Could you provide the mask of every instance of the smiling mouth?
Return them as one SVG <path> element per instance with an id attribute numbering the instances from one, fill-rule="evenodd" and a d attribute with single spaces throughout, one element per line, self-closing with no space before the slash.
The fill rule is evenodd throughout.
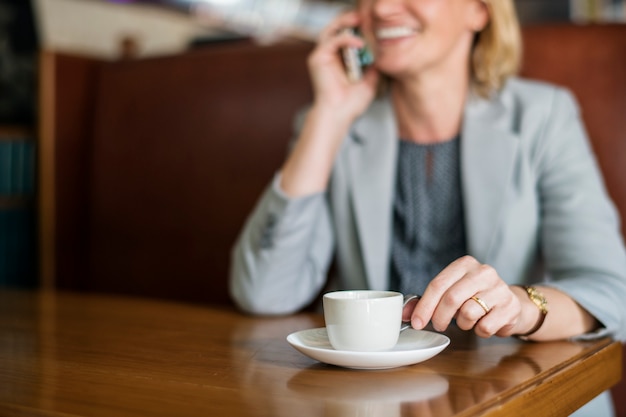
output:
<path id="1" fill-rule="evenodd" d="M 416 30 L 410 27 L 402 26 L 392 27 L 381 28 L 376 31 L 376 38 L 379 40 L 383 40 L 394 39 L 409 36 L 415 34 Z"/>

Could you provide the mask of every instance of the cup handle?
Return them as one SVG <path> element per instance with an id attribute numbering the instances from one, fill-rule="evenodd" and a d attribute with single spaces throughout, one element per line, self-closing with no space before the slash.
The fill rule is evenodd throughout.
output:
<path id="1" fill-rule="evenodd" d="M 404 308 L 407 304 L 413 300 L 417 299 L 418 301 L 422 298 L 421 297 L 420 295 L 412 294 L 408 294 L 404 296 L 403 307 Z M 409 321 L 402 321 L 400 332 L 401 332 L 409 328 L 411 328 L 411 322 Z"/>

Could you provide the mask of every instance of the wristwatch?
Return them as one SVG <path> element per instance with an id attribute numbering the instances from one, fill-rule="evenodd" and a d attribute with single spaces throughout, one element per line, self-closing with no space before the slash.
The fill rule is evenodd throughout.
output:
<path id="1" fill-rule="evenodd" d="M 548 304 L 547 300 L 543 294 L 533 286 L 522 286 L 527 293 L 530 300 L 537 306 L 540 311 L 540 315 L 534 327 L 526 333 L 519 335 L 515 335 L 523 338 L 531 335 L 540 329 L 544 322 L 546 316 L 548 312 Z"/>

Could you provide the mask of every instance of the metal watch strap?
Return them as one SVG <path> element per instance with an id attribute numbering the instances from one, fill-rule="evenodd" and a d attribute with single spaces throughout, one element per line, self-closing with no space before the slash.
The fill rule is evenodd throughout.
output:
<path id="1" fill-rule="evenodd" d="M 530 300 L 536 305 L 540 312 L 539 318 L 533 328 L 523 334 L 519 334 L 515 336 L 520 337 L 524 338 L 531 335 L 540 329 L 543 324 L 545 319 L 548 312 L 547 301 L 544 295 L 533 286 L 522 286 L 527 293 Z"/>

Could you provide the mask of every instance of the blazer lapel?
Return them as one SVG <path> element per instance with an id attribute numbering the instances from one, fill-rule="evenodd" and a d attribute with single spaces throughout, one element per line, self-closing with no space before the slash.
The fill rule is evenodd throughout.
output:
<path id="1" fill-rule="evenodd" d="M 492 253 L 499 222 L 506 204 L 506 194 L 513 180 L 516 156 L 519 148 L 519 139 L 512 129 L 513 123 L 511 115 L 500 97 L 490 101 L 471 98 L 468 102 L 461 135 L 461 166 L 462 184 L 468 245 L 468 251 L 480 260 L 486 263 Z M 390 101 L 386 99 L 375 102 L 364 116 L 356 122 L 351 133 L 355 143 L 350 150 L 349 158 L 350 174 L 354 192 L 350 197 L 355 215 L 358 237 L 369 286 L 373 289 L 386 289 L 387 285 L 390 241 L 392 228 L 392 208 L 395 185 L 396 163 L 398 143 L 397 130 Z"/>
<path id="2" fill-rule="evenodd" d="M 468 251 L 482 262 L 487 262 L 493 252 L 496 233 L 506 205 L 506 195 L 511 186 L 516 157 L 519 147 L 519 137 L 513 133 L 513 119 L 500 97 L 489 101 L 472 98 L 468 101 L 461 137 L 461 172 L 467 236 Z"/>
<path id="3" fill-rule="evenodd" d="M 356 122 L 352 132 L 356 143 L 350 150 L 350 174 L 354 192 L 351 198 L 355 215 L 359 241 L 369 285 L 373 289 L 386 289 L 388 262 L 391 233 L 391 215 L 394 187 L 397 146 L 397 132 L 390 102 L 386 100 L 379 100 L 372 105 L 365 116 Z"/>

